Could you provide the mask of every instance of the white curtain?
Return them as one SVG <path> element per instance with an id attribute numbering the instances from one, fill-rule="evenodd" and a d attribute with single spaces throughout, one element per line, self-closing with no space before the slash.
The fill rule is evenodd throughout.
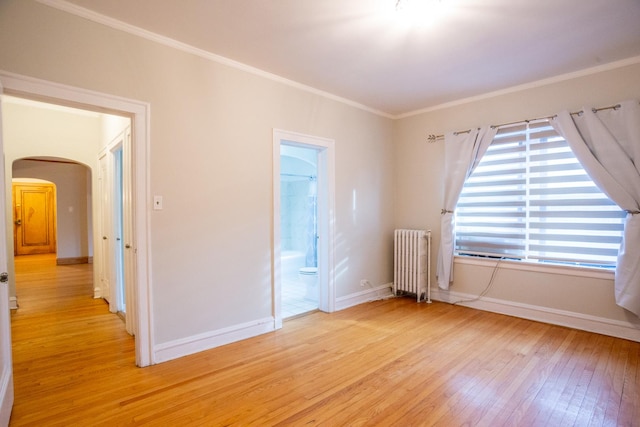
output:
<path id="1" fill-rule="evenodd" d="M 474 129 L 467 133 L 456 133 L 450 132 L 445 135 L 444 143 L 445 148 L 444 183 L 444 202 L 441 219 L 441 235 L 437 265 L 438 286 L 442 289 L 448 289 L 450 284 L 453 280 L 453 266 L 455 238 L 454 210 L 465 182 L 477 165 L 491 143 L 498 129 L 486 126 L 480 129 Z"/>
<path id="2" fill-rule="evenodd" d="M 566 140 L 580 162 L 595 183 L 611 199 L 627 213 L 622 243 L 618 255 L 615 277 L 615 291 L 616 303 L 640 317 L 640 104 L 636 100 L 620 103 L 616 109 L 604 109 L 597 112 L 590 108 L 584 108 L 580 114 L 571 114 L 566 111 L 560 112 L 552 122 L 553 126 Z"/>

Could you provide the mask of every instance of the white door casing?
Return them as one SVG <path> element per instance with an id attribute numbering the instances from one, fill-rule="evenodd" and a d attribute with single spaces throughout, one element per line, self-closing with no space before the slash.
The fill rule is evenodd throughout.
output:
<path id="1" fill-rule="evenodd" d="M 117 311 L 122 313 L 126 313 L 125 303 L 123 253 L 124 248 L 123 241 L 123 234 L 122 219 L 123 215 L 122 192 L 122 138 L 118 137 L 119 142 L 114 148 L 110 150 L 110 154 L 113 160 L 113 167 L 111 168 L 112 178 L 112 210 L 113 215 L 112 228 L 114 237 L 112 241 L 113 247 L 113 280 L 115 291 L 115 299 Z"/>
<path id="2" fill-rule="evenodd" d="M 101 241 L 98 266 L 99 272 L 100 287 L 96 291 L 96 296 L 108 299 L 110 312 L 124 312 L 127 332 L 133 335 L 134 331 L 133 321 L 135 310 L 131 310 L 130 316 L 125 309 L 125 301 L 131 301 L 134 308 L 134 293 L 130 291 L 135 280 L 135 274 L 131 271 L 135 266 L 135 260 L 130 250 L 132 238 L 131 215 L 125 214 L 131 211 L 132 206 L 130 202 L 131 187 L 130 170 L 125 170 L 125 164 L 130 167 L 130 125 L 103 149 L 98 157 L 99 167 L 99 215 Z"/>
<path id="3" fill-rule="evenodd" d="M 135 335 L 136 315 L 136 310 L 126 310 L 125 306 L 130 305 L 134 308 L 136 295 L 134 287 L 136 272 L 135 252 L 131 243 L 134 239 L 132 216 L 125 213 L 131 212 L 133 207 L 132 200 L 133 189 L 131 168 L 132 162 L 131 126 L 127 126 L 107 147 L 105 157 L 109 157 L 105 171 L 108 183 L 109 204 L 104 207 L 103 214 L 111 218 L 107 225 L 112 236 L 110 240 L 109 253 L 111 293 L 115 302 L 115 310 L 125 312 L 125 321 L 126 329 L 129 334 Z"/>
<path id="4" fill-rule="evenodd" d="M 124 212 L 133 212 L 135 192 L 133 173 L 134 162 L 132 160 L 134 153 L 132 147 L 132 138 L 131 125 L 124 132 L 123 146 L 122 183 L 122 208 Z M 136 239 L 133 223 L 134 219 L 132 215 L 123 215 L 122 221 L 123 243 L 124 248 L 123 255 L 124 281 L 127 284 L 135 284 L 138 273 L 136 269 L 140 266 L 136 262 L 136 250 L 132 244 Z M 136 335 L 138 334 L 137 326 L 139 321 L 140 310 L 127 310 L 126 319 L 126 328 L 129 334 Z M 128 307 L 139 307 L 138 299 L 141 295 L 136 291 L 136 287 L 127 285 L 125 288 L 125 300 Z"/>

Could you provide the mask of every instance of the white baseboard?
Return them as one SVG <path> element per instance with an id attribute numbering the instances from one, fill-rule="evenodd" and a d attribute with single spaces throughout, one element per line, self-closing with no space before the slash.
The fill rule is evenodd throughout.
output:
<path id="1" fill-rule="evenodd" d="M 155 363 L 159 363 L 207 350 L 234 342 L 249 338 L 266 333 L 274 331 L 274 318 L 268 317 L 250 322 L 200 334 L 156 345 L 154 348 L 154 359 Z"/>
<path id="2" fill-rule="evenodd" d="M 479 300 L 471 302 L 460 302 L 459 305 L 481 310 L 567 327 L 640 342 L 640 323 L 634 323 L 604 318 L 573 312 L 545 307 L 525 304 L 511 301 L 483 297 Z M 431 293 L 432 299 L 445 302 L 452 303 L 476 298 L 476 295 L 467 294 L 450 291 L 444 291 L 436 287 Z"/>
<path id="3" fill-rule="evenodd" d="M 609 319 L 545 307 L 536 306 L 509 301 L 483 297 L 477 301 L 462 303 L 458 304 L 472 308 L 502 314 L 563 326 L 640 342 L 640 324 Z M 185 356 L 270 332 L 275 330 L 273 317 L 269 317 L 173 341 L 156 345 L 154 349 L 154 362 L 159 363 Z M 340 297 L 336 299 L 336 310 L 342 310 L 362 303 L 393 297 L 390 283 Z M 433 288 L 430 294 L 433 300 L 452 303 L 456 301 L 471 299 L 476 296 Z"/>
<path id="4" fill-rule="evenodd" d="M 18 309 L 18 302 L 17 297 L 9 297 L 9 308 L 13 310 Z"/>
<path id="5" fill-rule="evenodd" d="M 366 289 L 362 291 L 350 294 L 342 297 L 336 298 L 336 310 L 338 311 L 360 304 L 371 301 L 388 298 L 393 296 L 391 289 L 393 284 L 389 283 L 372 288 Z"/>

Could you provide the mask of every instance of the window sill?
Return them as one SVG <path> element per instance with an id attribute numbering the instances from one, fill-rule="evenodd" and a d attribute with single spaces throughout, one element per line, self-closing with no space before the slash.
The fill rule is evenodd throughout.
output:
<path id="1" fill-rule="evenodd" d="M 615 272 L 608 270 L 593 268 L 572 266 L 545 264 L 544 265 L 533 262 L 506 260 L 500 260 L 500 268 L 505 269 L 525 271 L 577 277 L 582 277 L 609 280 L 614 280 Z M 455 256 L 454 260 L 455 264 L 474 265 L 486 267 L 495 267 L 498 260 L 494 259 L 479 258 L 464 256 Z"/>

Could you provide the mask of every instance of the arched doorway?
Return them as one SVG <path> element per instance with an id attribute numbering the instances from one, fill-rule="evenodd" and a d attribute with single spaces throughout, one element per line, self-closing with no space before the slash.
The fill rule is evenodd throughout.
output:
<path id="1" fill-rule="evenodd" d="M 92 206 L 91 170 L 87 166 L 68 159 L 49 157 L 31 157 L 15 160 L 12 167 L 14 238 L 14 255 L 23 255 L 46 253 L 56 253 L 56 264 L 71 264 L 90 263 L 93 257 L 92 244 Z M 36 206 L 28 206 L 32 202 Z M 29 216 L 35 220 L 29 221 Z"/>

